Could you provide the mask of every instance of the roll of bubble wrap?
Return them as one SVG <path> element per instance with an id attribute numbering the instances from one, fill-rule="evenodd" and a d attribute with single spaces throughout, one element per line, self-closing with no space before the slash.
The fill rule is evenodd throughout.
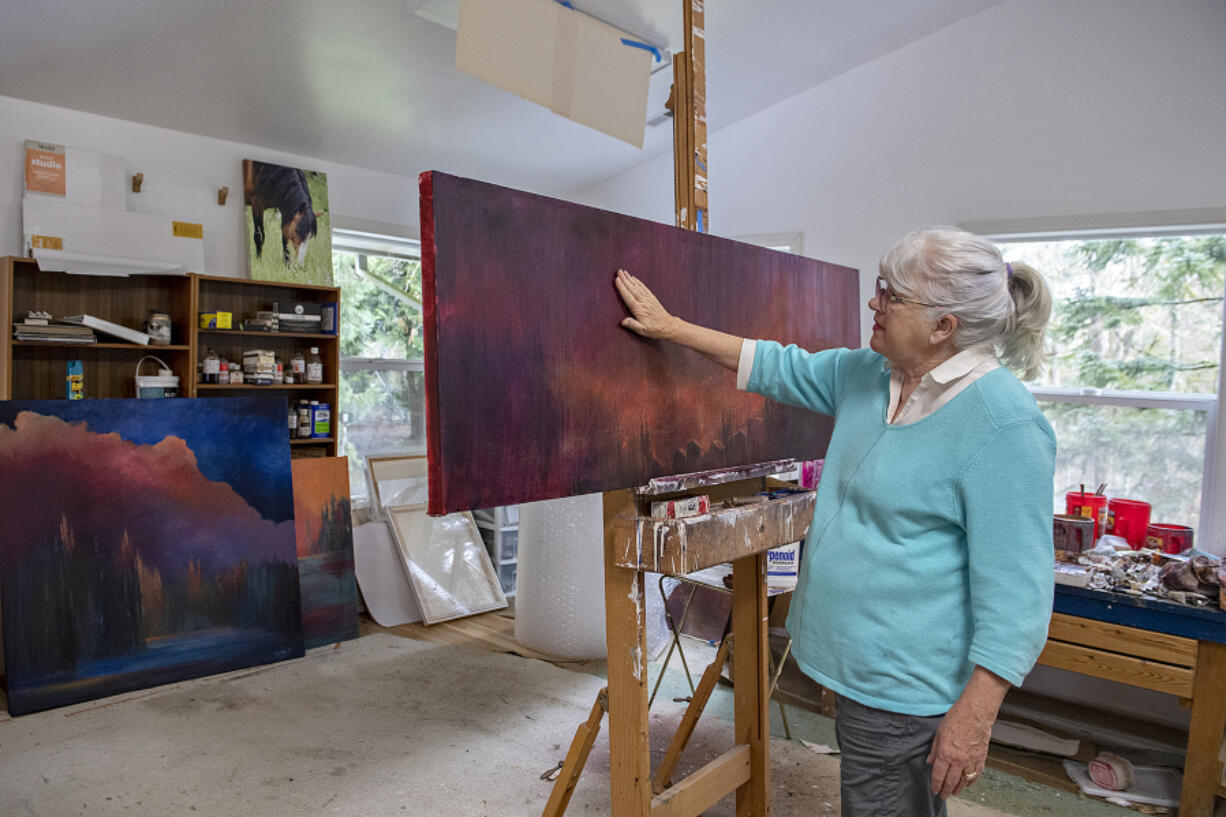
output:
<path id="1" fill-rule="evenodd" d="M 597 659 L 606 657 L 603 555 L 603 507 L 600 493 L 520 505 L 517 581 L 515 604 L 515 638 L 522 645 L 560 658 Z M 663 599 L 659 590 L 659 574 L 644 573 L 646 655 L 657 660 L 670 641 Z M 666 593 L 677 582 L 673 579 L 665 579 Z"/>
<path id="2" fill-rule="evenodd" d="M 605 611 L 604 607 L 602 498 L 599 493 L 525 504 L 520 507 L 517 581 L 515 604 L 515 639 L 523 646 L 558 657 L 584 659 L 605 658 Z"/>

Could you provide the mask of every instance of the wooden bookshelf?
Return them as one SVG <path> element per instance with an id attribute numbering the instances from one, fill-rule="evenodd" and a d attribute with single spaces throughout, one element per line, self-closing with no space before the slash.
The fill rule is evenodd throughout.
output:
<path id="1" fill-rule="evenodd" d="M 82 361 L 87 398 L 134 398 L 137 364 L 148 355 L 163 361 L 180 379 L 180 396 L 218 399 L 243 394 L 267 393 L 286 396 L 287 406 L 304 399 L 330 404 L 334 430 L 338 419 L 339 339 L 335 334 L 198 329 L 198 313 L 208 311 L 230 311 L 236 324 L 278 303 L 284 312 L 296 302 L 314 305 L 340 301 L 339 288 L 281 283 L 195 274 L 111 276 L 74 275 L 40 270 L 35 260 L 10 256 L 0 260 L 0 317 L 8 324 L 0 338 L 0 400 L 65 399 L 67 361 Z M 173 325 L 171 345 L 144 345 L 120 342 L 99 332 L 96 343 L 78 344 L 14 340 L 12 323 L 20 322 L 30 310 L 50 312 L 54 317 L 84 313 L 139 330 L 151 310 L 168 313 Z M 317 346 L 324 366 L 324 383 L 262 386 L 198 383 L 197 364 L 210 346 L 230 361 L 241 361 L 243 350 L 270 349 L 288 365 L 295 350 L 307 354 L 310 346 Z M 337 442 L 334 435 L 325 439 L 297 439 L 292 442 L 295 454 L 336 456 Z M 140 372 L 153 375 L 158 365 L 147 360 Z"/>

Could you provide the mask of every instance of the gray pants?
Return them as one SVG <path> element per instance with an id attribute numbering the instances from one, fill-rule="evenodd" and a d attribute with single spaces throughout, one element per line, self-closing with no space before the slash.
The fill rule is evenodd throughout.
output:
<path id="1" fill-rule="evenodd" d="M 932 766 L 926 762 L 937 727 L 944 716 L 920 717 L 889 712 L 868 707 L 840 695 L 837 700 L 836 733 L 841 755 L 841 817 L 946 817 L 946 802 L 931 791 Z"/>

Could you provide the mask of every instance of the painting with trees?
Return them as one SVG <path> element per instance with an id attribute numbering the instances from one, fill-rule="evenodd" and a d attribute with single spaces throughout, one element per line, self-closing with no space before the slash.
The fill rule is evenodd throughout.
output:
<path id="1" fill-rule="evenodd" d="M 0 590 L 10 713 L 20 714 L 130 690 L 300 656 L 303 652 L 298 578 L 284 398 L 262 396 L 225 399 L 0 401 L 0 517 L 6 521 L 6 535 L 0 542 Z"/>
<path id="2" fill-rule="evenodd" d="M 358 637 L 357 590 L 354 571 L 352 524 L 347 458 L 296 458 L 292 464 L 296 540 L 302 602 L 303 639 L 306 648 Z"/>

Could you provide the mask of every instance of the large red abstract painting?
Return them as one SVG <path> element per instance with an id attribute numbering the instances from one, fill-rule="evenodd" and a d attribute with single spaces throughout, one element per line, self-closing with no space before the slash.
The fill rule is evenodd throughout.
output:
<path id="1" fill-rule="evenodd" d="M 743 337 L 772 339 L 813 350 L 859 344 L 858 274 L 853 269 L 441 173 L 420 175 L 425 333 L 429 511 L 436 514 L 631 487 L 655 477 L 790 458 L 822 457 L 832 429 L 831 419 L 735 390 L 735 376 L 695 353 L 672 344 L 642 339 L 618 325 L 627 313 L 612 282 L 617 268 L 625 268 L 649 285 L 669 310 L 688 320 Z"/>

